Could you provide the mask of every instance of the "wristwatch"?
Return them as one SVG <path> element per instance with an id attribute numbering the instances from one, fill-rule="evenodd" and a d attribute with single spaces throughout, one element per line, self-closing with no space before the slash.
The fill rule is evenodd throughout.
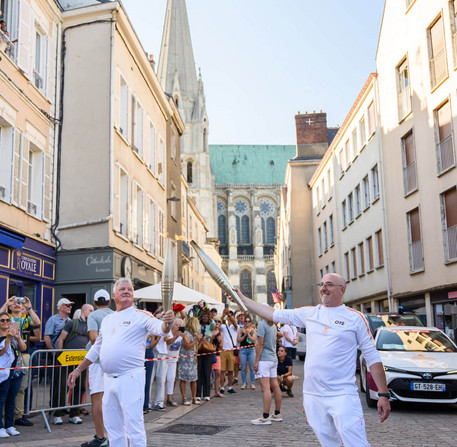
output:
<path id="1" fill-rule="evenodd" d="M 25 309 L 27 310 L 25 311 L 29 311 L 33 308 L 30 307 Z"/>
<path id="2" fill-rule="evenodd" d="M 379 393 L 378 391 L 378 397 L 385 397 L 389 399 L 390 399 L 391 395 L 390 392 L 384 393 Z"/>

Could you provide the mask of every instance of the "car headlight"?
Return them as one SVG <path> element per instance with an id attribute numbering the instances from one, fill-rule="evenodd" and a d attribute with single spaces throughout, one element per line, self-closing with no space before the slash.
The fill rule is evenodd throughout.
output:
<path id="1" fill-rule="evenodd" d="M 414 374 L 409 371 L 384 365 L 384 370 L 387 372 L 395 372 L 399 373 Z"/>
<path id="2" fill-rule="evenodd" d="M 457 374 L 457 370 L 452 370 L 454 371 L 449 371 L 445 373 L 446 375 Z"/>

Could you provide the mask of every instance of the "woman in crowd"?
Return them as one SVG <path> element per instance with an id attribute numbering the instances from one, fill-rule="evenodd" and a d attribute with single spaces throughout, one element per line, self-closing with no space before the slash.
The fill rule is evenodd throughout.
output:
<path id="1" fill-rule="evenodd" d="M 211 375 L 213 360 L 213 355 L 202 355 L 197 358 L 198 379 L 197 384 L 197 402 L 201 399 L 203 391 L 203 397 L 205 401 L 210 401 L 211 383 Z M 200 333 L 205 340 L 211 343 L 212 339 L 212 333 L 216 326 L 212 319 L 210 308 L 204 308 L 198 317 L 200 324 Z M 203 350 L 200 345 L 198 353 L 203 354 L 208 351 Z"/>
<path id="2" fill-rule="evenodd" d="M 216 360 L 212 365 L 212 369 L 214 372 L 214 382 L 215 396 L 223 399 L 224 395 L 220 393 L 219 389 L 221 373 L 221 361 L 219 352 L 223 346 L 223 334 L 221 330 L 221 321 L 220 317 L 216 316 L 214 320 L 215 325 L 215 329 L 213 330 L 211 342 L 215 345 L 217 353 L 215 354 Z"/>
<path id="3" fill-rule="evenodd" d="M 21 385 L 22 377 L 25 373 L 21 370 L 7 370 L 0 370 L 0 438 L 4 438 L 21 434 L 13 426 L 14 420 L 15 400 Z M 20 352 L 27 349 L 26 345 L 21 338 L 19 329 L 11 324 L 10 315 L 6 312 L 0 312 L 0 368 L 9 368 L 22 366 L 21 357 Z M 3 424 L 3 412 L 5 417 L 5 424 Z"/>
<path id="4" fill-rule="evenodd" d="M 171 334 L 165 338 L 168 350 L 168 355 L 169 359 L 167 361 L 168 365 L 166 378 L 167 384 L 166 383 L 167 405 L 172 406 L 176 406 L 178 405 L 173 399 L 174 386 L 177 369 L 178 358 L 182 341 L 182 335 L 184 330 L 182 318 L 175 318 L 171 330 Z"/>
<path id="5" fill-rule="evenodd" d="M 286 391 L 289 397 L 295 397 L 292 391 L 292 387 L 294 382 L 293 371 L 293 362 L 291 357 L 287 355 L 287 348 L 281 346 L 278 350 L 278 364 L 277 368 L 278 382 L 282 391 Z"/>
<path id="6" fill-rule="evenodd" d="M 246 389 L 247 385 L 246 371 L 247 363 L 249 363 L 250 379 L 250 386 L 252 390 L 255 390 L 255 374 L 253 366 L 255 362 L 255 344 L 257 337 L 255 328 L 252 324 L 251 316 L 247 316 L 244 320 L 244 327 L 239 327 L 237 334 L 237 340 L 241 348 L 239 354 L 240 362 L 241 364 L 242 390 Z"/>
<path id="7" fill-rule="evenodd" d="M 199 324 L 198 319 L 194 317 L 189 317 L 185 325 L 185 331 L 182 335 L 182 341 L 180 351 L 180 356 L 185 356 L 187 357 L 180 358 L 178 362 L 177 377 L 180 382 L 180 389 L 182 397 L 182 405 L 190 405 L 190 403 L 186 397 L 186 383 L 190 382 L 192 397 L 192 402 L 197 405 L 200 403 L 196 400 L 197 382 L 198 377 L 197 368 L 197 358 L 195 355 L 199 341 L 203 337 L 199 332 Z"/>
<path id="8" fill-rule="evenodd" d="M 145 395 L 143 409 L 143 413 L 146 414 L 151 410 L 151 382 L 153 367 L 153 361 L 151 361 L 154 357 L 153 350 L 156 345 L 161 338 L 154 335 L 149 335 L 146 342 L 145 359 Z"/>

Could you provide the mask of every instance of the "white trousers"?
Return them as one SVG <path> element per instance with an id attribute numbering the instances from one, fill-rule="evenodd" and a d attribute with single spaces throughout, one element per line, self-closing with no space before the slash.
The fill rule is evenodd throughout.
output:
<path id="1" fill-rule="evenodd" d="M 153 370 L 151 384 L 155 377 L 156 384 L 155 393 L 153 404 L 155 406 L 160 402 L 165 403 L 165 385 L 167 373 L 168 365 L 167 360 L 154 360 Z M 155 350 L 154 351 L 154 358 L 163 358 L 168 356 L 168 354 L 162 354 Z"/>
<path id="2" fill-rule="evenodd" d="M 146 447 L 146 434 L 144 424 L 143 411 L 145 380 L 145 374 L 144 367 L 141 367 L 119 376 L 116 378 L 105 373 L 104 376 L 104 393 L 102 401 L 104 424 L 108 434 L 110 447 L 127 447 L 130 440 L 130 447 Z"/>
<path id="3" fill-rule="evenodd" d="M 166 377 L 166 389 L 167 395 L 173 395 L 176 375 L 177 369 L 177 362 L 168 362 Z"/>
<path id="4" fill-rule="evenodd" d="M 303 404 L 309 425 L 311 426 L 319 441 L 323 447 L 341 447 L 341 442 L 343 442 L 345 447 L 369 447 L 370 445 L 367 440 L 363 413 L 359 397 L 355 395 L 319 396 L 303 393 Z"/>

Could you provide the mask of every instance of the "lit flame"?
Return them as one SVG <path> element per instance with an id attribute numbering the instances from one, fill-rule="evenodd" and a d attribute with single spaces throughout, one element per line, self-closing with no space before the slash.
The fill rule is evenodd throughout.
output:
<path id="1" fill-rule="evenodd" d="M 180 235 L 175 235 L 175 239 L 179 241 L 187 241 L 187 240 L 184 236 Z"/>
<path id="2" fill-rule="evenodd" d="M 164 232 L 166 233 L 159 233 L 159 236 L 164 237 L 166 237 L 164 238 L 168 237 L 168 232 Z"/>

